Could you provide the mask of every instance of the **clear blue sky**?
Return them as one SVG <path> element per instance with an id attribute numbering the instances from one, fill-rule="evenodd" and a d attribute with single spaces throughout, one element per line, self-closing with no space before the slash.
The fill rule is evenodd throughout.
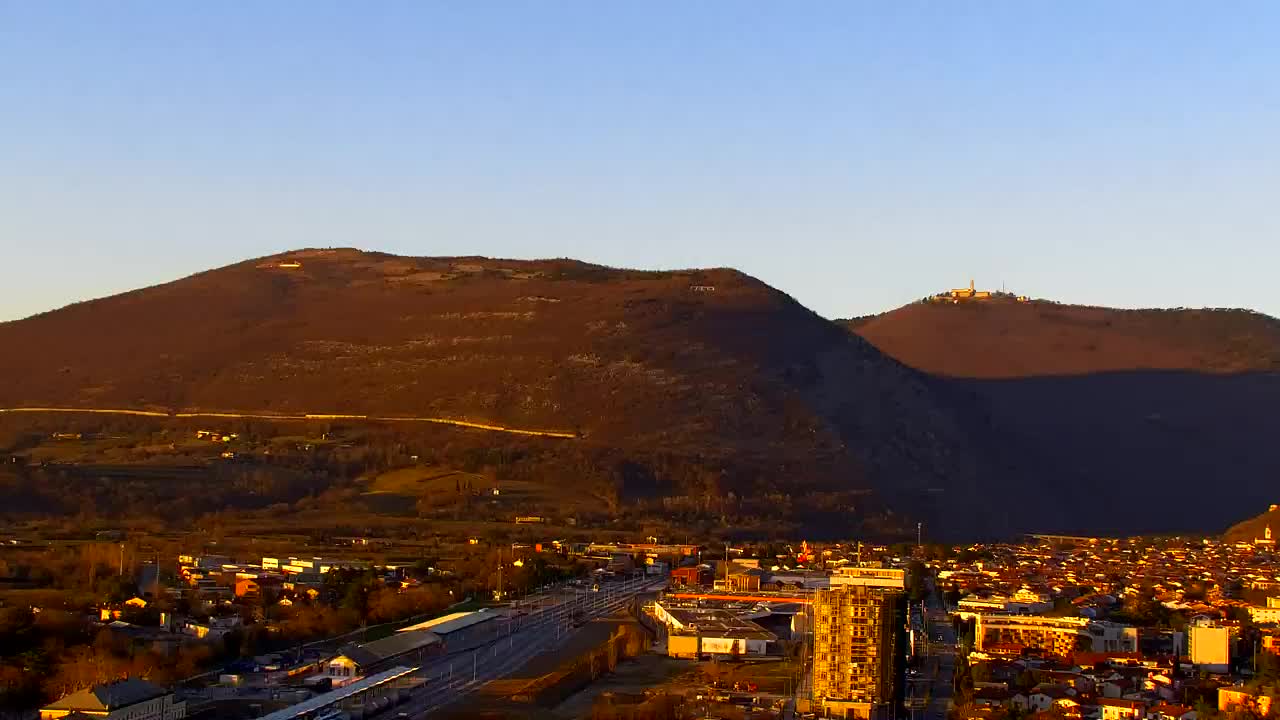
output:
<path id="1" fill-rule="evenodd" d="M 1280 316 L 1280 3 L 1272 2 L 660 2 L 202 2 L 79 2 L 0 0 L 0 319 L 9 319 L 251 257 L 304 246 L 350 246 L 421 255 L 570 256 L 613 265 L 649 268 L 729 265 L 758 276 L 830 318 L 879 311 L 969 280 L 1066 301 L 1125 306 L 1248 306 Z"/>

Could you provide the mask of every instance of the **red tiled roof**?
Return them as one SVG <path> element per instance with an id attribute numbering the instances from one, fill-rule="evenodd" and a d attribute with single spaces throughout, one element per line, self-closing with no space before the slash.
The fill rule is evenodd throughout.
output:
<path id="1" fill-rule="evenodd" d="M 1146 703 L 1142 701 L 1117 698 L 1101 698 L 1097 701 L 1099 706 L 1120 707 L 1130 709 L 1145 709 Z"/>

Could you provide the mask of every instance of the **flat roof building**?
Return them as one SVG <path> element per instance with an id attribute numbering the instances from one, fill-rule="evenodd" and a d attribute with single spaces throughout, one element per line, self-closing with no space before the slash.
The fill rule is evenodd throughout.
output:
<path id="1" fill-rule="evenodd" d="M 351 683 L 339 689 L 310 698 L 302 702 L 263 716 L 258 720 L 302 720 L 316 717 L 329 708 L 342 707 L 351 704 L 365 705 L 363 701 L 373 694 L 380 694 L 391 685 L 411 674 L 416 668 L 397 666 L 374 675 Z"/>
<path id="2" fill-rule="evenodd" d="M 830 587 L 852 586 L 878 587 L 902 590 L 905 586 L 905 570 L 893 568 L 850 566 L 838 568 L 830 578 Z"/>
<path id="3" fill-rule="evenodd" d="M 813 632 L 812 702 L 829 717 L 852 718 L 890 718 L 902 693 L 901 680 L 904 670 L 905 626 L 905 573 L 901 569 L 841 567 L 840 581 L 833 575 L 831 590 L 817 590 L 812 600 Z"/>
<path id="4" fill-rule="evenodd" d="M 506 616 L 501 613 L 482 611 L 470 611 L 449 614 L 404 628 L 398 633 L 428 631 L 439 637 L 443 646 L 451 650 L 462 649 L 491 639 L 504 628 L 505 624 L 495 624 L 495 620 Z"/>
<path id="5" fill-rule="evenodd" d="M 767 653 L 769 643 L 777 640 L 777 636 L 755 623 L 738 617 L 729 611 L 718 609 L 666 607 L 659 602 L 654 604 L 655 614 L 668 628 L 668 654 L 674 657 L 698 657 L 702 655 L 763 655 Z"/>
<path id="6" fill-rule="evenodd" d="M 985 652 L 989 646 L 1016 647 L 1035 649 L 1058 657 L 1069 658 L 1077 651 L 1102 653 L 1135 652 L 1139 649 L 1137 627 L 1076 617 L 1064 617 L 1058 618 L 975 613 L 975 649 Z"/>
<path id="7" fill-rule="evenodd" d="M 464 629 L 486 622 L 491 621 L 500 616 L 494 613 L 474 611 L 453 613 L 422 622 L 399 630 L 398 632 L 410 632 L 422 630 L 428 630 L 443 637 Z"/>
<path id="8" fill-rule="evenodd" d="M 1210 624 L 1194 624 L 1188 628 L 1189 652 L 1191 661 L 1199 670 L 1215 673 L 1225 673 L 1229 670 L 1231 636 L 1229 628 Z"/>

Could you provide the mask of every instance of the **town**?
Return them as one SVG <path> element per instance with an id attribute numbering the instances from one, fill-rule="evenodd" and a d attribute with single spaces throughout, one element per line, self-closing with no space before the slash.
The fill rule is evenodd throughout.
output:
<path id="1" fill-rule="evenodd" d="M 1067 719 L 1102 720 L 1188 720 L 1265 717 L 1280 691 L 1280 573 L 1270 525 L 1257 538 L 1230 542 L 1212 538 L 1113 539 L 1043 535 L 1020 542 L 966 545 L 845 543 L 667 543 L 656 537 L 605 543 L 556 539 L 500 544 L 469 537 L 442 551 L 450 560 L 389 559 L 376 538 L 346 539 L 326 557 L 304 552 L 247 557 L 201 549 L 165 559 L 128 551 L 129 538 L 109 537 L 77 548 L 95 572 L 97 599 L 80 605 L 6 605 L 0 613 L 6 717 L 219 718 L 529 717 L 658 718 L 838 718 L 941 720 Z M 43 569 L 16 560 L 63 550 L 10 536 L 2 548 L 8 577 L 38 577 Z"/>

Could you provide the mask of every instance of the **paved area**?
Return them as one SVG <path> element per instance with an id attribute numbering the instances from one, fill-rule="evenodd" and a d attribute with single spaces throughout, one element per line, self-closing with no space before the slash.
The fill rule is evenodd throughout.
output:
<path id="1" fill-rule="evenodd" d="M 512 673 L 538 654 L 555 649 L 567 641 L 579 625 L 590 620 L 611 615 L 625 608 L 637 594 L 653 591 L 665 583 L 665 579 L 638 577 L 624 581 L 600 584 L 598 592 L 585 589 L 575 589 L 559 594 L 543 597 L 523 615 L 515 614 L 505 620 L 508 632 L 484 646 L 434 659 L 424 664 L 415 674 L 427 680 L 423 688 L 396 710 L 414 718 L 425 718 L 431 713 L 461 700 L 487 683 Z"/>

